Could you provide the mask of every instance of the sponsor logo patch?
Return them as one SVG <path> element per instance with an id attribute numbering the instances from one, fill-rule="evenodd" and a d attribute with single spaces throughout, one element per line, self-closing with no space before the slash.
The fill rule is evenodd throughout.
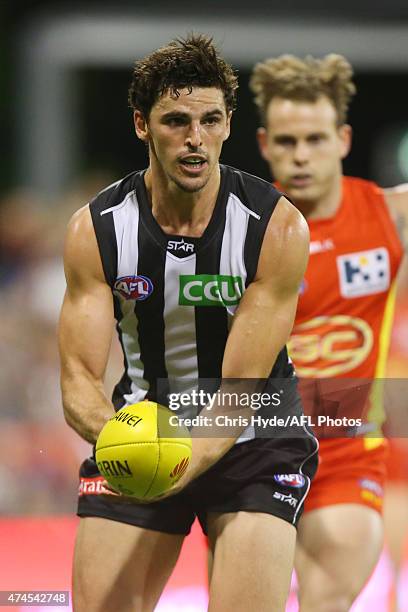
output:
<path id="1" fill-rule="evenodd" d="M 359 484 L 362 489 L 365 489 L 372 492 L 376 495 L 380 497 L 381 496 L 383 496 L 383 489 L 381 485 L 377 482 L 369 479 L 361 479 L 360 481 L 359 479 Z"/>
<path id="2" fill-rule="evenodd" d="M 335 247 L 333 240 L 330 238 L 329 238 L 319 241 L 311 241 L 309 250 L 311 255 L 322 252 L 327 252 L 325 251 L 333 250 Z"/>
<path id="3" fill-rule="evenodd" d="M 305 479 L 303 475 L 299 474 L 275 474 L 274 479 L 279 485 L 297 488 L 303 487 L 305 483 Z"/>
<path id="4" fill-rule="evenodd" d="M 116 460 L 104 460 L 97 463 L 98 470 L 107 478 L 114 476 L 128 478 L 133 476 L 133 474 L 127 460 L 122 461 Z"/>
<path id="5" fill-rule="evenodd" d="M 352 370 L 364 362 L 370 353 L 373 345 L 373 333 L 369 324 L 362 319 L 345 315 L 316 317 L 296 326 L 288 343 L 289 354 L 296 364 L 296 369 L 299 375 L 307 377 L 317 376 L 321 378 L 333 377 Z"/>
<path id="6" fill-rule="evenodd" d="M 377 482 L 369 479 L 362 479 L 358 481 L 361 488 L 360 494 L 361 498 L 364 502 L 369 504 L 380 510 L 382 509 L 383 503 L 383 489 L 381 485 Z"/>
<path id="7" fill-rule="evenodd" d="M 119 411 L 110 419 L 108 420 L 113 421 L 121 422 L 125 423 L 131 427 L 136 427 L 139 423 L 143 421 L 142 417 L 139 417 L 135 415 L 131 414 L 130 414 L 123 409 Z"/>
<path id="8" fill-rule="evenodd" d="M 274 492 L 273 497 L 278 500 L 282 502 L 287 503 L 293 507 L 296 507 L 298 503 L 298 500 L 290 494 L 286 495 L 282 493 L 278 492 Z"/>
<path id="9" fill-rule="evenodd" d="M 218 275 L 212 275 L 203 274 L 199 275 L 180 275 L 179 296 L 179 304 L 191 306 L 226 306 L 238 304 L 243 294 L 243 281 L 240 276 Z"/>
<path id="10" fill-rule="evenodd" d="M 176 480 L 179 480 L 183 474 L 184 474 L 187 469 L 189 462 L 189 458 L 186 457 L 181 460 L 173 469 L 170 474 L 171 479 L 172 478 L 176 478 Z"/>
<path id="11" fill-rule="evenodd" d="M 168 240 L 167 246 L 167 250 L 179 257 L 184 257 L 188 255 L 193 254 L 195 250 L 194 243 L 186 242 L 183 238 L 180 240 Z"/>
<path id="12" fill-rule="evenodd" d="M 145 301 L 150 296 L 153 291 L 153 283 L 148 277 L 141 275 L 136 276 L 125 276 L 117 279 L 114 285 L 113 292 L 127 300 Z"/>
<path id="13" fill-rule="evenodd" d="M 106 488 L 102 483 L 105 482 L 105 478 L 101 476 L 97 476 L 99 477 L 87 478 L 84 477 L 80 479 L 79 490 L 78 492 L 79 496 L 86 495 L 91 495 L 110 494 L 115 495 L 112 491 Z"/>
<path id="14" fill-rule="evenodd" d="M 348 298 L 353 298 L 382 292 L 387 290 L 390 285 L 390 267 L 388 250 L 383 247 L 374 249 L 343 255 L 337 257 L 337 265 L 340 283 L 340 292 L 343 297 Z"/>

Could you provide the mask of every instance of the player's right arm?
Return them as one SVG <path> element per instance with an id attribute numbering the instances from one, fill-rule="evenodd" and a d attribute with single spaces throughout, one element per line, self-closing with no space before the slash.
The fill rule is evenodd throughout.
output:
<path id="1" fill-rule="evenodd" d="M 113 303 L 111 290 L 105 279 L 89 208 L 86 206 L 73 215 L 68 227 L 64 252 L 64 264 L 67 287 L 61 312 L 58 331 L 61 369 L 61 384 L 64 413 L 67 423 L 83 438 L 93 444 L 106 421 L 113 415 L 114 409 L 104 392 L 103 381 L 109 355 L 113 329 Z"/>

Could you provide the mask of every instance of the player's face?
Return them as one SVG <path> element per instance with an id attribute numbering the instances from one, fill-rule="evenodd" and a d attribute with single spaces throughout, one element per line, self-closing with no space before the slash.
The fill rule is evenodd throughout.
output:
<path id="1" fill-rule="evenodd" d="M 306 102 L 277 97 L 272 99 L 268 108 L 266 129 L 260 128 L 258 132 L 258 141 L 262 155 L 268 162 L 275 180 L 279 181 L 283 189 L 295 202 L 317 202 L 330 192 L 342 172 L 341 161 L 349 152 L 351 137 L 351 128 L 347 125 L 338 127 L 336 123 L 337 116 L 335 109 L 327 97 L 322 96 L 315 102 Z"/>
<path id="2" fill-rule="evenodd" d="M 227 113 L 222 91 L 216 87 L 192 88 L 191 94 L 187 89 L 182 89 L 178 97 L 170 95 L 168 91 L 154 104 L 147 123 L 139 112 L 135 111 L 135 123 L 137 135 L 149 144 L 151 167 L 168 181 L 175 184 L 182 190 L 188 192 L 198 192 L 207 184 L 217 167 L 223 143 L 229 137 L 231 113 Z"/>

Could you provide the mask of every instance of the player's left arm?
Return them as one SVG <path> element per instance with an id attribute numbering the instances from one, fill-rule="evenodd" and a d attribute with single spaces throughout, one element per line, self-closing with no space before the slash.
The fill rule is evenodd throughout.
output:
<path id="1" fill-rule="evenodd" d="M 300 285 L 303 279 L 308 259 L 309 247 L 309 233 L 306 221 L 301 214 L 289 201 L 282 197 L 279 201 L 267 227 L 262 246 L 255 279 L 246 290 L 236 311 L 225 349 L 221 376 L 227 381 L 227 390 L 231 390 L 228 386 L 228 379 L 242 379 L 243 385 L 242 389 L 251 388 L 251 382 L 255 386 L 255 380 L 268 378 L 279 353 L 286 343 L 293 327 Z M 185 475 L 171 492 L 178 491 L 220 459 L 234 444 L 246 426 L 238 425 L 228 429 L 228 437 L 217 436 L 206 439 L 196 428 L 192 428 L 193 452 L 191 463 Z M 227 410 L 228 414 L 249 418 L 253 411 L 250 407 L 237 407 Z M 210 414 L 214 422 L 217 415 L 225 414 L 226 410 L 225 406 L 215 405 Z"/>
<path id="2" fill-rule="evenodd" d="M 405 183 L 392 188 L 384 189 L 384 194 L 387 206 L 391 216 L 394 222 L 400 239 L 405 251 L 408 252 L 408 183 Z"/>

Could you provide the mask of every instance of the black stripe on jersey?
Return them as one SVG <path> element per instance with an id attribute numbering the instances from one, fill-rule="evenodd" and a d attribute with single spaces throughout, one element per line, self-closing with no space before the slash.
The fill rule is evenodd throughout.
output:
<path id="1" fill-rule="evenodd" d="M 221 376 L 223 359 L 228 333 L 228 317 L 226 308 L 221 306 L 207 307 L 209 306 L 195 306 L 196 320 L 196 333 L 198 368 L 199 379 L 212 378 L 219 379 Z M 221 247 L 223 232 L 219 235 L 217 247 L 205 248 L 198 252 L 196 258 L 196 274 L 219 274 L 219 270 L 221 251 Z M 225 224 L 225 215 L 221 226 L 224 228 Z"/>
<path id="2" fill-rule="evenodd" d="M 144 367 L 144 379 L 149 383 L 149 389 L 146 398 L 163 404 L 167 403 L 168 388 L 164 381 L 168 377 L 165 362 L 164 315 L 164 275 L 166 252 L 156 243 L 151 240 L 150 235 L 146 230 L 142 215 L 139 222 L 138 243 L 138 274 L 148 277 L 153 285 L 153 290 L 150 296 L 144 301 L 135 301 L 135 312 L 138 322 L 138 334 L 140 349 L 140 357 Z"/>
<path id="3" fill-rule="evenodd" d="M 285 345 L 278 355 L 270 375 L 273 378 L 290 378 L 294 376 L 294 370 L 293 363 L 289 362 L 287 349 Z"/>
<path id="4" fill-rule="evenodd" d="M 112 396 L 112 402 L 116 410 L 119 410 L 125 404 L 124 395 L 131 393 L 131 385 L 132 381 L 128 375 L 128 363 L 125 350 L 124 349 L 122 337 L 122 331 L 117 323 L 116 327 L 124 358 L 124 372 L 119 382 L 115 386 Z M 117 303 L 118 302 L 117 298 L 114 298 L 114 302 Z M 120 313 L 120 308 L 118 310 Z"/>
<path id="5" fill-rule="evenodd" d="M 90 210 L 103 267 L 106 283 L 112 288 L 116 280 L 117 272 L 117 247 L 115 230 L 113 218 L 113 213 L 108 213 L 101 216 L 100 212 L 107 208 L 106 203 L 101 199 L 96 199 L 90 205 Z"/>
<path id="6" fill-rule="evenodd" d="M 206 306 L 195 306 L 198 373 L 200 379 L 210 378 L 215 379 L 220 379 L 222 374 L 222 364 L 228 333 L 228 317 L 226 308 L 219 306 L 210 307 Z M 196 252 L 196 274 L 219 274 L 222 242 L 226 220 L 226 205 L 231 185 L 229 174 L 225 171 L 225 167 L 221 166 L 221 182 L 219 192 L 212 217 L 200 241 L 200 247 Z"/>

